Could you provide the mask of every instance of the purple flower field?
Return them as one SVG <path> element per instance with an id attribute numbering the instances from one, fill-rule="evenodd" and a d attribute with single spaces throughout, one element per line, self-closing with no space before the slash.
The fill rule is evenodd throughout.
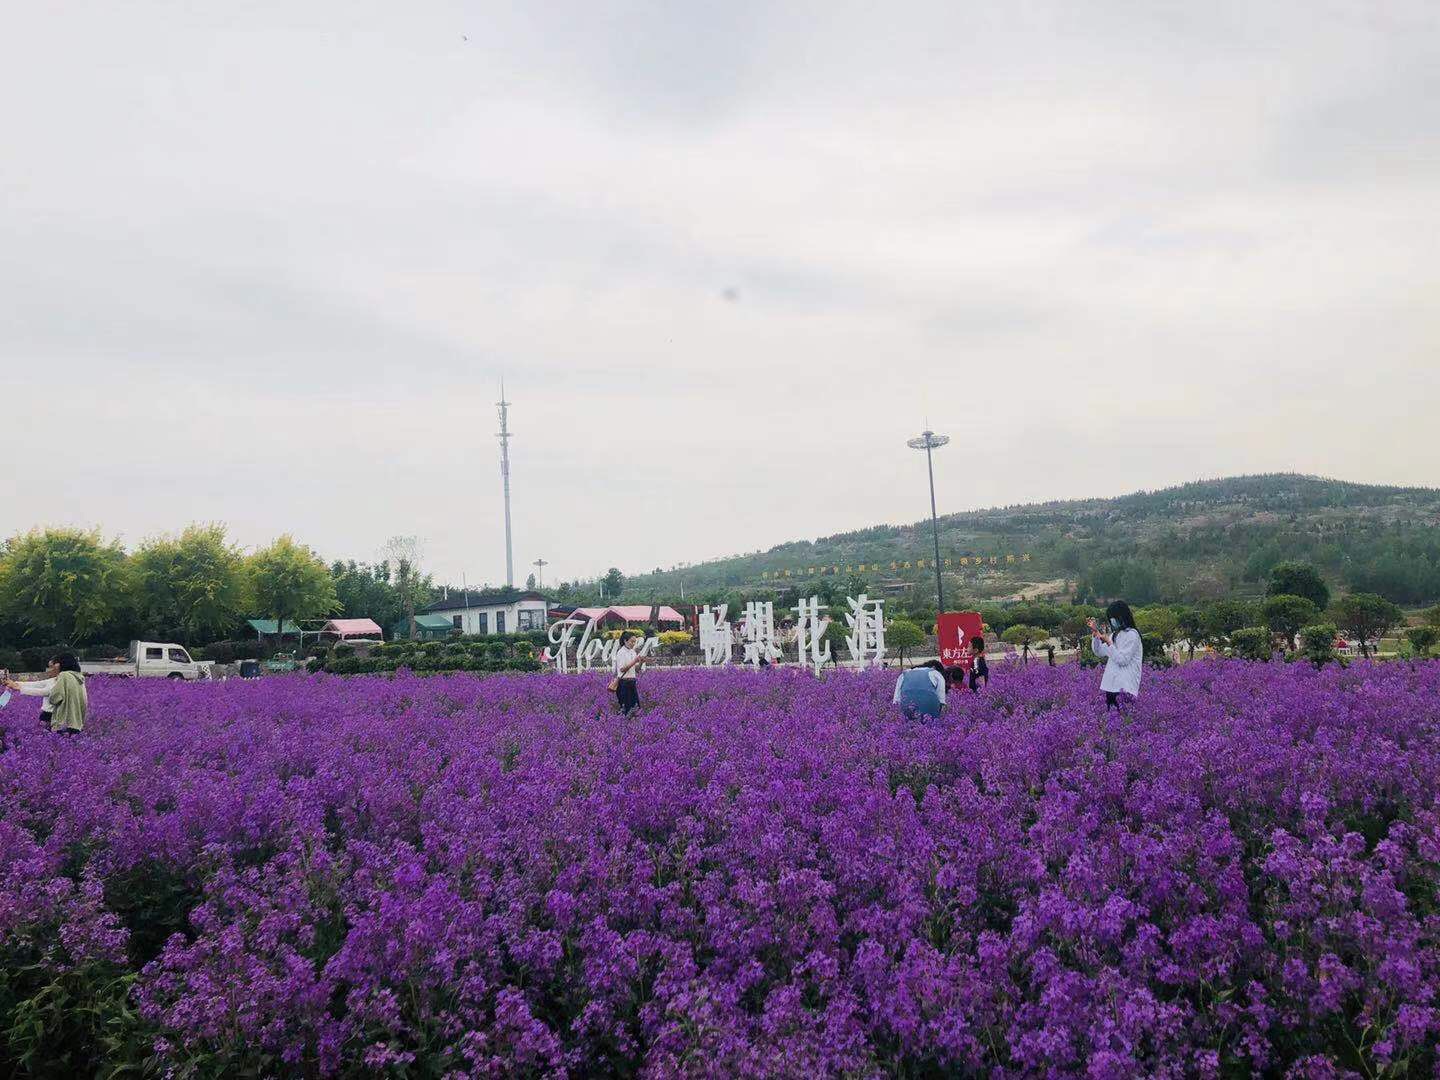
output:
<path id="1" fill-rule="evenodd" d="M 1105 723 L 1096 674 L 1069 667 L 1007 671 L 936 724 L 908 722 L 888 703 L 895 673 L 660 672 L 642 680 L 643 711 L 621 719 L 601 676 L 301 677 L 207 685 L 92 681 L 91 722 L 80 738 L 42 734 L 28 699 L 0 712 L 0 1056 L 42 1072 L 156 1064 L 178 1075 L 818 1075 L 1363 1076 L 1432 1074 L 1440 1035 L 1440 663 L 1314 667 L 1223 661 L 1152 672 L 1127 720 Z"/>

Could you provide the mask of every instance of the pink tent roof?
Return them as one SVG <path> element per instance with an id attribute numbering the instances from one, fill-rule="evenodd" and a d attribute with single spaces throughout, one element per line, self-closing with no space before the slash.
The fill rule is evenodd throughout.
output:
<path id="1" fill-rule="evenodd" d="M 605 608 L 578 608 L 568 617 L 586 621 L 612 615 L 627 622 L 646 622 L 650 617 L 651 605 L 624 605 Z M 669 606 L 662 606 L 658 615 L 661 622 L 684 623 L 684 617 Z"/>
<path id="2" fill-rule="evenodd" d="M 382 636 L 382 631 L 380 626 L 372 620 L 367 618 L 358 619 L 333 619 L 327 622 L 324 628 L 324 632 L 339 634 L 341 637 L 358 636 Z"/>
<path id="3" fill-rule="evenodd" d="M 599 607 L 592 608 L 577 608 L 567 617 L 586 621 L 604 615 L 608 609 Z"/>
<path id="4" fill-rule="evenodd" d="M 608 611 L 629 622 L 646 622 L 650 617 L 652 609 L 650 605 L 627 605 L 623 606 L 611 606 Z M 670 606 L 661 606 L 659 610 L 659 621 L 666 622 L 684 622 L 683 617 Z"/>

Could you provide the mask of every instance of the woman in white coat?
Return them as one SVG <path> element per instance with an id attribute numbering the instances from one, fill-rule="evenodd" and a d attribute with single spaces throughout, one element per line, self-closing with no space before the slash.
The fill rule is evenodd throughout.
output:
<path id="1" fill-rule="evenodd" d="M 42 678 L 25 681 L 6 679 L 4 685 L 10 689 L 26 696 L 38 696 L 43 698 L 40 719 L 42 726 L 48 730 L 50 726 L 51 716 L 53 707 L 48 699 L 48 695 L 53 691 L 61 668 L 61 662 L 58 655 L 49 660 L 45 674 Z"/>
<path id="2" fill-rule="evenodd" d="M 1130 608 L 1124 601 L 1114 601 L 1106 610 L 1106 626 L 1098 625 L 1096 619 L 1087 620 L 1092 633 L 1092 650 L 1096 656 L 1107 659 L 1100 687 L 1105 694 L 1107 711 L 1120 708 L 1120 695 L 1124 694 L 1132 698 L 1138 696 L 1143 668 L 1143 643 Z"/>

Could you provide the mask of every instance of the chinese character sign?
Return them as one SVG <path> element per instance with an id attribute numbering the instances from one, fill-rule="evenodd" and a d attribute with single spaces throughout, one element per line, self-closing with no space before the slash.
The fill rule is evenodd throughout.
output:
<path id="1" fill-rule="evenodd" d="M 720 604 L 713 610 L 707 605 L 699 615 L 699 642 L 706 666 L 724 665 L 731 661 L 732 626 L 726 619 L 728 605 Z"/>
<path id="2" fill-rule="evenodd" d="M 937 626 L 941 662 L 947 667 L 957 667 L 967 672 L 973 667 L 974 657 L 971 643 L 974 638 L 983 635 L 983 623 L 979 612 L 968 611 L 964 612 L 944 612 L 939 615 Z"/>
<path id="3" fill-rule="evenodd" d="M 852 659 L 858 663 L 880 665 L 885 653 L 882 607 L 883 600 L 870 600 L 863 592 L 858 598 L 852 597 L 846 599 L 852 611 L 844 617 L 850 631 L 846 640 Z"/>
<path id="4" fill-rule="evenodd" d="M 829 620 L 822 621 L 819 612 L 819 598 L 813 596 L 800 602 L 794 609 L 797 613 L 796 638 L 798 649 L 798 660 L 801 664 L 810 663 L 818 674 L 823 664 L 831 659 L 830 646 L 824 639 L 824 630 Z M 807 649 L 810 655 L 807 660 Z"/>
<path id="5" fill-rule="evenodd" d="M 757 668 L 763 663 L 768 664 L 776 662 L 782 657 L 777 644 L 774 623 L 773 602 L 747 602 L 742 622 L 745 642 L 743 656 L 744 661 Z"/>

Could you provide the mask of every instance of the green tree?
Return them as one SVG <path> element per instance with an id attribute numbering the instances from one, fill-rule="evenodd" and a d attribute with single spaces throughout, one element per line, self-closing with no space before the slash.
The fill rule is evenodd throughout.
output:
<path id="1" fill-rule="evenodd" d="M 1022 663 L 1027 664 L 1031 649 L 1045 641 L 1051 636 L 1050 632 L 1041 627 L 1022 624 L 1016 624 L 1007 628 L 1001 636 L 1002 641 L 1020 648 L 1022 652 Z"/>
<path id="2" fill-rule="evenodd" d="M 1403 612 L 1396 604 L 1378 595 L 1366 593 L 1351 593 L 1340 598 L 1335 604 L 1332 612 L 1339 627 L 1346 635 L 1359 641 L 1363 657 L 1368 657 L 1371 643 L 1379 640 L 1386 632 L 1403 621 Z"/>
<path id="3" fill-rule="evenodd" d="M 1419 656 L 1424 657 L 1440 640 L 1440 627 L 1425 625 L 1413 627 L 1406 630 L 1406 638 L 1414 648 Z"/>
<path id="4" fill-rule="evenodd" d="M 240 621 L 249 605 L 248 584 L 244 557 L 237 547 L 228 542 L 225 525 L 213 523 L 188 525 L 178 537 L 162 536 L 145 541 L 132 557 L 138 612 L 145 633 L 165 638 L 177 637 L 189 642 L 207 642 L 226 635 Z"/>
<path id="5" fill-rule="evenodd" d="M 1180 625 L 1177 613 L 1169 607 L 1157 605 L 1138 609 L 1133 612 L 1136 626 L 1147 643 L 1152 641 L 1162 650 L 1172 644 L 1178 638 Z"/>
<path id="6" fill-rule="evenodd" d="M 978 610 L 984 627 L 998 635 L 1017 621 L 1012 614 L 1013 609 L 998 605 L 988 604 L 980 606 Z"/>
<path id="7" fill-rule="evenodd" d="M 1256 616 L 1253 604 L 1238 600 L 1221 600 L 1203 607 L 1200 623 L 1202 640 L 1225 650 L 1230 647 L 1231 637 L 1236 631 L 1255 624 Z"/>
<path id="8" fill-rule="evenodd" d="M 1065 616 L 1057 630 L 1057 635 L 1064 644 L 1080 651 L 1089 640 L 1091 635 L 1087 620 L 1091 618 L 1099 619 L 1103 614 L 1101 609 L 1083 606 L 1064 609 Z"/>
<path id="9" fill-rule="evenodd" d="M 1232 656 L 1257 661 L 1267 661 L 1271 659 L 1273 648 L 1273 633 L 1266 627 L 1241 627 L 1230 635 L 1230 648 Z"/>
<path id="10" fill-rule="evenodd" d="M 298 620 L 331 615 L 339 606 L 334 581 L 325 565 L 311 549 L 297 543 L 287 534 L 276 539 L 270 546 L 255 553 L 247 562 L 253 589 L 253 610 L 277 621 L 277 640 L 283 635 L 286 620 Z"/>
<path id="11" fill-rule="evenodd" d="M 127 557 L 117 542 L 105 543 L 97 530 L 53 528 L 17 536 L 7 541 L 0 559 L 0 603 L 31 638 L 49 643 L 79 643 L 96 639 L 110 624 L 128 615 L 133 594 Z"/>
<path id="12" fill-rule="evenodd" d="M 601 582 L 605 599 L 612 603 L 619 599 L 624 589 L 626 578 L 617 567 L 611 567 L 604 576 Z"/>
<path id="13" fill-rule="evenodd" d="M 1178 635 L 1185 640 L 1188 651 L 1188 659 L 1193 660 L 1197 645 L 1205 643 L 1205 618 L 1203 605 L 1180 605 L 1175 608 Z"/>
<path id="14" fill-rule="evenodd" d="M 920 646 L 925 642 L 926 636 L 920 627 L 910 620 L 898 618 L 890 621 L 885 628 L 885 639 L 887 647 L 893 647 L 898 651 L 903 668 L 906 649 L 912 649 Z"/>
<path id="15" fill-rule="evenodd" d="M 1261 619 L 1272 634 L 1284 639 L 1288 647 L 1294 648 L 1297 635 L 1302 627 L 1316 623 L 1320 616 L 1320 611 L 1313 602 L 1304 597 L 1290 594 L 1271 594 L 1261 604 Z"/>
<path id="16" fill-rule="evenodd" d="M 1423 611 L 1422 615 L 1425 625 L 1440 627 L 1440 604 L 1437 604 Z"/>
<path id="17" fill-rule="evenodd" d="M 1316 568 L 1308 562 L 1296 561 L 1285 561 L 1271 567 L 1267 592 L 1268 596 L 1297 596 L 1309 600 L 1318 610 L 1323 611 L 1330 603 L 1330 591 Z"/>
<path id="18" fill-rule="evenodd" d="M 345 618 L 370 618 L 387 631 L 403 618 L 403 608 L 390 582 L 390 568 L 386 561 L 371 565 L 352 561 L 331 564 L 330 573 L 335 587 L 338 605 L 337 614 Z"/>
<path id="19" fill-rule="evenodd" d="M 406 625 L 408 638 L 413 640 L 417 637 L 416 609 L 432 600 L 434 591 L 430 576 L 424 573 L 422 568 L 423 554 L 419 537 L 398 535 L 390 538 L 385 545 L 386 564 L 389 570 L 389 582 L 401 608 Z"/>
<path id="20" fill-rule="evenodd" d="M 1334 623 L 1321 623 L 1302 628 L 1299 635 L 1300 653 L 1318 668 L 1329 662 L 1337 659 L 1334 644 L 1339 632 Z"/>

